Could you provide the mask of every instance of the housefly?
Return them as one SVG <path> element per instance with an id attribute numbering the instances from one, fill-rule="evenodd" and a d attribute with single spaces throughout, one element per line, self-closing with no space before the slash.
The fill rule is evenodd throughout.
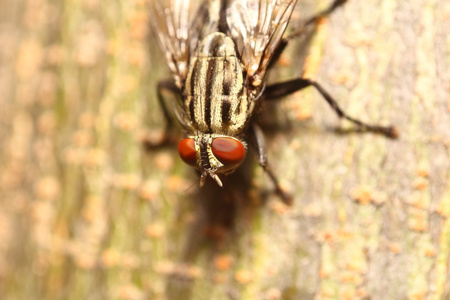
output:
<path id="1" fill-rule="evenodd" d="M 266 83 L 267 74 L 290 40 L 302 34 L 302 27 L 288 35 L 284 34 L 298 0 L 205 0 L 201 1 L 179 0 L 150 0 L 150 20 L 153 28 L 172 74 L 172 78 L 158 83 L 158 98 L 167 121 L 169 131 L 173 125 L 171 110 L 175 111 L 176 118 L 185 130 L 185 137 L 178 145 L 178 152 L 183 161 L 197 169 L 200 174 L 200 185 L 204 184 L 206 178 L 210 176 L 222 187 L 222 177 L 235 171 L 242 162 L 249 147 L 253 147 L 256 151 L 258 161 L 274 183 L 276 191 L 287 204 L 292 202 L 290 195 L 283 191 L 268 164 L 263 134 L 252 117 L 263 101 L 279 98 L 310 86 L 314 86 L 338 115 L 354 123 L 362 129 L 383 134 L 389 137 L 396 137 L 395 128 L 367 124 L 349 116 L 339 107 L 334 99 L 316 82 L 310 79 L 298 78 L 281 83 L 271 84 Z M 345 0 L 335 0 L 327 9 L 305 22 L 304 27 L 314 23 L 346 2 Z M 173 92 L 178 98 L 169 105 L 162 97 L 162 90 Z"/>

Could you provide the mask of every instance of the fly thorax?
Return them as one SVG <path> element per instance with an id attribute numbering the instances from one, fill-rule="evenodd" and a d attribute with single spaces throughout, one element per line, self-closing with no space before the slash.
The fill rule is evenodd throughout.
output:
<path id="1" fill-rule="evenodd" d="M 222 33 L 212 33 L 204 38 L 199 46 L 197 53 L 191 60 L 185 86 L 185 93 L 184 108 L 187 118 L 191 121 L 189 131 L 193 132 L 198 131 L 202 132 L 234 136 L 239 134 L 243 129 L 248 119 L 250 106 L 247 96 L 247 89 L 245 85 L 245 71 L 242 63 L 237 55 L 233 40 L 229 37 Z"/>

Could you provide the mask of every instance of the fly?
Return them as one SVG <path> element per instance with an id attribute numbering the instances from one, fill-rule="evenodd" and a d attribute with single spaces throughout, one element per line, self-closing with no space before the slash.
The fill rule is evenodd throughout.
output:
<path id="1" fill-rule="evenodd" d="M 158 98 L 167 121 L 169 131 L 172 130 L 173 121 L 167 105 L 162 96 L 162 90 L 168 90 L 177 95 L 179 100 L 172 105 L 178 120 L 185 131 L 185 137 L 178 145 L 178 152 L 183 161 L 200 171 L 200 185 L 204 185 L 205 179 L 209 176 L 222 186 L 222 177 L 235 171 L 243 161 L 249 146 L 256 150 L 259 163 L 274 183 L 276 191 L 287 205 L 293 202 L 291 196 L 281 188 L 275 175 L 268 164 L 263 133 L 256 123 L 252 121 L 252 117 L 262 102 L 280 98 L 310 86 L 314 86 L 338 115 L 354 123 L 362 129 L 382 134 L 392 138 L 397 136 L 396 130 L 390 126 L 370 125 L 349 116 L 340 108 L 335 100 L 316 82 L 310 79 L 298 78 L 285 82 L 274 84 L 267 84 L 266 75 L 287 45 L 290 40 L 300 35 L 305 27 L 326 16 L 345 3 L 347 0 L 335 0 L 330 7 L 307 21 L 303 27 L 285 36 L 285 31 L 288 25 L 297 0 L 204 0 L 197 7 L 188 0 L 152 0 L 150 4 L 150 16 L 151 22 L 172 74 L 172 79 L 159 82 L 158 87 Z"/>

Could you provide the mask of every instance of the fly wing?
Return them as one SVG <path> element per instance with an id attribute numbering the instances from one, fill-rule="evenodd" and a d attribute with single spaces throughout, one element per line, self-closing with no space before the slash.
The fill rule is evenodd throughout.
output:
<path id="1" fill-rule="evenodd" d="M 159 41 L 160 46 L 165 54 L 168 65 L 172 72 L 177 87 L 181 90 L 187 75 L 190 57 L 194 54 L 202 37 L 209 33 L 217 30 L 220 3 L 216 0 L 191 1 L 189 0 L 150 0 L 150 20 L 153 30 Z"/>
<path id="2" fill-rule="evenodd" d="M 282 39 L 297 0 L 230 0 L 226 11 L 227 25 L 231 36 L 232 36 L 242 60 L 247 70 L 248 76 L 252 77 L 252 81 L 254 85 L 258 85 L 262 82 L 272 57 Z"/>

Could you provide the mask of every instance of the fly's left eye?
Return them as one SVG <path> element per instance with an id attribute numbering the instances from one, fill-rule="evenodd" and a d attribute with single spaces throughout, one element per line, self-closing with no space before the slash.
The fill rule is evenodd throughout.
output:
<path id="1" fill-rule="evenodd" d="M 226 166 L 236 165 L 242 162 L 245 156 L 245 149 L 244 145 L 240 142 L 234 139 L 226 137 L 218 137 L 213 140 L 211 144 L 211 148 L 213 153 L 218 160 Z"/>
<path id="2" fill-rule="evenodd" d="M 192 166 L 196 166 L 196 155 L 195 144 L 194 139 L 190 138 L 186 138 L 179 143 L 178 147 L 178 151 L 180 156 L 184 162 Z"/>

